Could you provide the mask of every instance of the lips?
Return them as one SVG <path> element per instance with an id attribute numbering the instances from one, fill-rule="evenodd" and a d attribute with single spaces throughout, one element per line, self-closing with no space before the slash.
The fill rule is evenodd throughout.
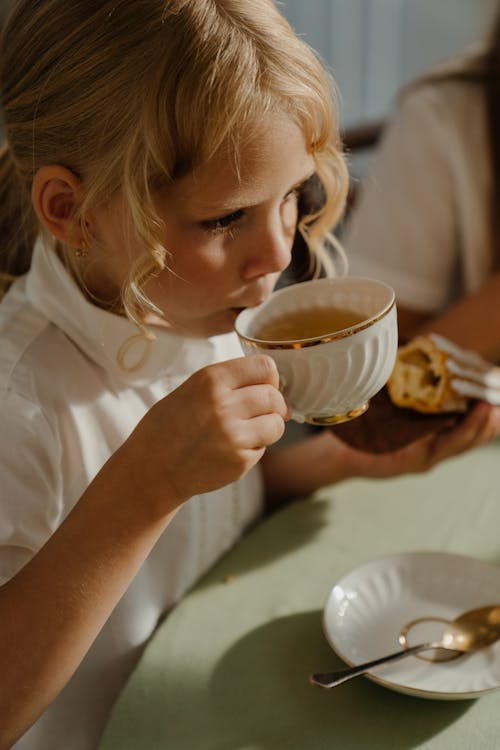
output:
<path id="1" fill-rule="evenodd" d="M 240 312 L 244 310 L 244 309 L 256 307 L 260 305 L 268 299 L 269 295 L 264 295 L 266 296 L 262 296 L 255 300 L 246 302 L 247 303 L 237 306 L 231 307 L 231 311 L 232 310 Z"/>
<path id="2" fill-rule="evenodd" d="M 273 291 L 274 285 L 270 283 L 270 279 L 260 279 L 260 280 L 245 287 L 240 287 L 238 290 L 234 289 L 232 298 L 228 299 L 231 310 L 240 312 L 245 309 L 259 306 L 269 298 Z"/>

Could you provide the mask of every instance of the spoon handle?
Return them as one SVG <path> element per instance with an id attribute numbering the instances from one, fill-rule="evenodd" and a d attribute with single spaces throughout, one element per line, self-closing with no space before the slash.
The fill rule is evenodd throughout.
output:
<path id="1" fill-rule="evenodd" d="M 339 671 L 323 673 L 315 673 L 309 676 L 309 683 L 325 688 L 332 688 L 350 679 L 363 674 L 374 667 L 387 662 L 400 660 L 409 655 L 433 648 L 443 648 L 442 644 L 430 642 L 413 646 L 359 665 Z"/>

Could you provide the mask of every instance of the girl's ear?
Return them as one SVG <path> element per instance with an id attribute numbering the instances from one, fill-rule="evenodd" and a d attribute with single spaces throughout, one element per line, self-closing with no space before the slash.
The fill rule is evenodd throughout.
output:
<path id="1" fill-rule="evenodd" d="M 71 247 L 78 248 L 84 247 L 85 243 L 77 210 L 80 200 L 80 192 L 81 182 L 70 170 L 58 165 L 51 165 L 40 168 L 35 175 L 32 186 L 32 201 L 34 209 L 40 221 L 47 230 L 58 239 Z"/>

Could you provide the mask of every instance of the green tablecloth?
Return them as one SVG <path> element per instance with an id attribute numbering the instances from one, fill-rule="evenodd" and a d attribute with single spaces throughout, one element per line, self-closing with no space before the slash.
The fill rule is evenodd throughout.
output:
<path id="1" fill-rule="evenodd" d="M 309 686 L 307 676 L 311 671 L 342 667 L 342 662 L 331 650 L 322 632 L 322 607 L 335 580 L 353 567 L 374 558 L 405 551 L 436 550 L 471 555 L 500 565 L 500 443 L 496 443 L 438 466 L 428 474 L 381 481 L 354 480 L 319 491 L 313 498 L 295 503 L 258 526 L 203 579 L 160 626 L 114 708 L 99 750 L 375 750 L 423 748 L 435 750 L 500 749 L 500 691 L 467 701 L 434 701 L 398 694 L 361 677 L 330 692 Z"/>

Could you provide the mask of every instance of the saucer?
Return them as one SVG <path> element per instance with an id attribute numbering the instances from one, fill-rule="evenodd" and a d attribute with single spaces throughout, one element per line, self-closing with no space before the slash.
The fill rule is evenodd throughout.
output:
<path id="1" fill-rule="evenodd" d="M 393 555 L 366 563 L 352 570 L 336 582 L 329 595 L 324 609 L 323 626 L 327 639 L 336 653 L 351 666 L 400 650 L 398 638 L 402 629 L 410 622 L 419 618 L 429 618 L 434 621 L 412 631 L 409 645 L 439 638 L 444 626 L 438 619 L 452 620 L 468 609 L 500 603 L 500 567 L 471 557 L 439 552 L 414 552 Z M 446 662 L 437 663 L 410 656 L 400 661 L 379 666 L 366 673 L 366 677 L 383 686 L 398 692 L 433 699 L 469 699 L 500 688 L 500 641 L 483 650 Z"/>

